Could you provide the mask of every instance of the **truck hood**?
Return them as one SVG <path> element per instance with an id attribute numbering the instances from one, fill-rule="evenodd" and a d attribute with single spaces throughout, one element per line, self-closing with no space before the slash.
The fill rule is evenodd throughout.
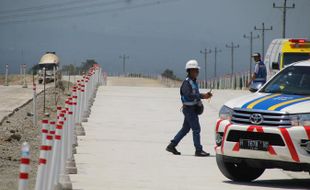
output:
<path id="1" fill-rule="evenodd" d="M 225 104 L 228 107 L 232 108 L 251 109 L 269 111 L 278 111 L 285 112 L 289 114 L 308 113 L 310 113 L 310 96 L 280 94 L 258 93 L 253 93 L 253 94 L 245 96 L 240 97 L 229 101 Z"/>

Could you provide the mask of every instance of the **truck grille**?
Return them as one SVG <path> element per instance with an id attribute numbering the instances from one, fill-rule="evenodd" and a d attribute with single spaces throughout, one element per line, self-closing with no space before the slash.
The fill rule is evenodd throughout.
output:
<path id="1" fill-rule="evenodd" d="M 236 108 L 233 110 L 232 119 L 232 123 L 241 124 L 246 124 L 253 125 L 253 124 L 250 120 L 251 115 L 254 114 L 260 114 L 263 118 L 262 122 L 260 124 L 256 124 L 254 125 L 273 126 L 291 126 L 291 122 L 289 116 L 289 115 L 284 112 L 270 111 L 257 110 L 249 109 L 242 109 Z"/>

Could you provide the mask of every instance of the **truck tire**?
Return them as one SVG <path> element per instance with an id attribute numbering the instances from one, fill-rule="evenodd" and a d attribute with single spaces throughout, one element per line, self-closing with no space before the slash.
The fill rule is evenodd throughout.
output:
<path id="1" fill-rule="evenodd" d="M 238 163 L 226 162 L 224 161 L 222 156 L 220 155 L 216 155 L 216 159 L 218 167 L 222 174 L 229 179 L 233 181 L 244 182 L 250 182 L 256 179 L 262 175 L 265 170 L 264 168 L 255 168 L 251 167 L 244 163 Z"/>

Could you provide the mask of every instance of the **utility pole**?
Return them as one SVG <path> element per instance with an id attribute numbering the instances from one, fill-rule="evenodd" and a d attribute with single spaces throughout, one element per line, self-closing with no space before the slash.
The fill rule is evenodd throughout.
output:
<path id="1" fill-rule="evenodd" d="M 26 88 L 27 88 L 26 74 L 26 70 L 27 66 L 26 64 L 23 64 L 23 86 L 21 87 Z"/>
<path id="2" fill-rule="evenodd" d="M 276 6 L 275 2 L 274 4 L 273 2 L 273 8 L 282 9 L 283 13 L 283 17 L 282 20 L 283 18 L 282 23 L 283 21 L 282 26 L 282 38 L 285 38 L 286 36 L 286 15 L 287 9 L 293 9 L 295 8 L 295 4 L 293 2 L 292 6 L 287 6 L 287 0 L 284 0 L 283 5 L 284 6 Z"/>
<path id="3" fill-rule="evenodd" d="M 217 76 L 217 54 L 223 51 L 219 50 L 221 49 L 217 49 L 217 47 L 215 47 L 214 52 L 214 59 L 215 57 L 214 64 L 214 78 L 218 77 Z"/>
<path id="4" fill-rule="evenodd" d="M 248 36 L 244 34 L 244 36 L 242 36 L 246 39 L 249 39 L 250 41 L 250 63 L 249 61 L 250 65 L 250 76 L 252 76 L 252 69 L 253 61 L 252 57 L 253 51 L 253 40 L 255 39 L 259 39 L 259 35 L 255 36 L 253 36 L 253 32 L 250 32 L 250 35 Z"/>
<path id="5" fill-rule="evenodd" d="M 120 56 L 119 58 L 123 60 L 123 71 L 124 77 L 126 74 L 126 65 L 125 67 L 126 63 L 126 60 L 129 59 L 129 56 L 128 56 L 124 54 L 125 55 Z"/>
<path id="6" fill-rule="evenodd" d="M 204 55 L 205 63 L 205 68 L 204 66 L 205 72 L 205 84 L 207 87 L 207 55 L 212 53 L 212 51 L 207 49 L 206 47 L 205 49 L 200 51 L 200 53 Z"/>
<path id="7" fill-rule="evenodd" d="M 227 45 L 226 43 L 226 48 L 230 48 L 231 50 L 231 77 L 233 77 L 234 71 L 234 49 L 241 47 L 239 45 L 235 45 L 232 41 L 231 44 L 232 45 Z"/>
<path id="8" fill-rule="evenodd" d="M 5 81 L 4 86 L 8 86 L 9 85 L 8 82 L 8 76 L 9 78 L 8 74 L 9 70 L 9 66 L 7 63 L 5 66 Z"/>
<path id="9" fill-rule="evenodd" d="M 265 31 L 269 31 L 273 30 L 273 29 L 272 25 L 270 28 L 266 28 L 264 22 L 262 24 L 262 28 L 257 28 L 255 25 L 254 30 L 261 31 L 262 41 L 262 59 L 264 59 L 265 55 L 264 57 L 265 51 Z"/>

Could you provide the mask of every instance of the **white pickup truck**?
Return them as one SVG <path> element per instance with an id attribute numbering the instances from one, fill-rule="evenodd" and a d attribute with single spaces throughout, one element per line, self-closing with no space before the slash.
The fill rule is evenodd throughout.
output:
<path id="1" fill-rule="evenodd" d="M 217 164 L 221 172 L 228 178 L 234 181 L 251 181 L 257 179 L 267 168 L 280 168 L 284 170 L 310 172 L 310 60 L 290 64 L 274 76 L 263 86 L 253 94 L 231 100 L 222 107 L 219 114 L 219 119 L 216 124 L 215 130 L 216 138 L 216 148 L 215 146 Z"/>

